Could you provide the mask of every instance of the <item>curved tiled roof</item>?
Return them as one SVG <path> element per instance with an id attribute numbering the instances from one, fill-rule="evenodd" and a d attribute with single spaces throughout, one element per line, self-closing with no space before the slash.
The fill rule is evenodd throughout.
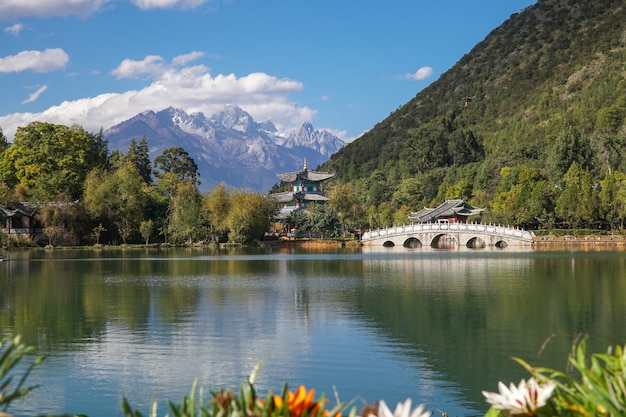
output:
<path id="1" fill-rule="evenodd" d="M 459 200 L 447 200 L 439 206 L 435 208 L 425 208 L 417 212 L 412 212 L 409 218 L 412 222 L 421 223 L 433 222 L 439 219 L 450 218 L 457 215 L 464 216 L 469 216 L 478 214 L 485 210 L 482 208 L 475 208 L 467 203 L 463 200 L 457 199 Z"/>
<path id="2" fill-rule="evenodd" d="M 313 181 L 317 182 L 326 180 L 331 178 L 336 174 L 332 173 L 311 171 L 307 169 L 302 169 L 304 170 L 294 172 L 284 173 L 280 173 L 276 174 L 278 178 L 286 182 L 293 182 L 299 179 L 307 181 Z"/>
<path id="3" fill-rule="evenodd" d="M 327 197 L 321 194 L 317 193 L 311 193 L 301 192 L 297 193 L 289 192 L 283 192 L 279 193 L 274 193 L 269 196 L 273 198 L 280 203 L 292 201 L 294 197 L 299 200 L 314 201 L 328 201 Z"/>

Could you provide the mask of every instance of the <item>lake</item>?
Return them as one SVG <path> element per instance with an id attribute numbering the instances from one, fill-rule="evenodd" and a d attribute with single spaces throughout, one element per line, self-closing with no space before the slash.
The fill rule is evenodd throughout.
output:
<path id="1" fill-rule="evenodd" d="M 533 364 L 565 369 L 567 355 L 574 341 L 582 334 L 588 334 L 593 352 L 604 352 L 608 346 L 626 344 L 626 252 L 617 251 L 450 250 L 390 248 L 307 251 L 289 248 L 215 250 L 209 249 L 103 249 L 75 250 L 32 250 L 4 252 L 8 259 L 0 264 L 0 335 L 18 335 L 48 358 L 29 376 L 29 383 L 42 385 L 7 411 L 18 415 L 82 413 L 92 417 L 121 415 L 122 396 L 146 416 L 152 396 L 159 398 L 159 415 L 165 415 L 167 398 L 177 403 L 190 392 L 195 377 L 206 390 L 228 387 L 237 390 L 259 361 L 263 361 L 256 386 L 261 394 L 282 389 L 284 382 L 294 389 L 301 384 L 329 396 L 334 406 L 336 392 L 342 402 L 354 400 L 357 407 L 383 399 L 392 406 L 408 397 L 439 415 L 438 408 L 451 416 L 481 416 L 488 408 L 480 391 L 497 391 L 497 381 L 516 382 L 528 376 L 511 357 L 520 357 Z"/>

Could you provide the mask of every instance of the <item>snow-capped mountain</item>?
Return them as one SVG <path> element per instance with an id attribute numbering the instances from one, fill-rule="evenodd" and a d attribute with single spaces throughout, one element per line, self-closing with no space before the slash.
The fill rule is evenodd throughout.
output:
<path id="1" fill-rule="evenodd" d="M 106 130 L 103 135 L 109 142 L 109 148 L 125 153 L 132 139 L 138 141 L 145 136 L 153 159 L 169 147 L 178 146 L 184 148 L 195 161 L 200 171 L 201 189 L 208 190 L 221 182 L 230 187 L 265 192 L 278 182 L 277 173 L 301 170 L 305 158 L 309 167 L 314 167 L 328 160 L 329 156 L 346 144 L 342 140 L 326 131 L 317 131 L 308 123 L 304 123 L 299 131 L 286 135 L 279 133 L 271 121 L 258 123 L 246 112 L 237 106 L 228 106 L 220 113 L 207 117 L 201 113 L 188 114 L 182 110 L 171 107 L 158 112 L 146 111 Z"/>

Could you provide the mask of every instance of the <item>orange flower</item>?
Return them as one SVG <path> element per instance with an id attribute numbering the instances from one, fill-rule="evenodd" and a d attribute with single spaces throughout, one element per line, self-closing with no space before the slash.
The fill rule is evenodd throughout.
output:
<path id="1" fill-rule="evenodd" d="M 289 391 L 287 393 L 287 405 L 290 413 L 290 417 L 301 417 L 304 413 L 308 411 L 309 415 L 314 416 L 323 408 L 323 401 L 314 402 L 315 389 L 312 389 L 307 392 L 306 388 L 301 385 L 295 392 Z M 283 398 L 277 395 L 274 395 L 274 403 L 277 408 L 282 408 L 284 404 Z M 323 411 L 321 415 L 326 416 L 328 411 Z"/>

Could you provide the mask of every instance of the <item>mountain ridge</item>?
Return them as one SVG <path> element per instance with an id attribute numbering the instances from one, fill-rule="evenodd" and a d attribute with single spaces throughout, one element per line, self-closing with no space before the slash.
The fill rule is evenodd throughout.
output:
<path id="1" fill-rule="evenodd" d="M 310 166 L 316 166 L 326 161 L 330 155 L 346 144 L 342 140 L 328 132 L 315 130 L 310 123 L 304 123 L 300 130 L 287 135 L 279 133 L 271 121 L 256 122 L 251 115 L 237 106 L 226 106 L 223 111 L 206 117 L 203 113 L 187 113 L 181 109 L 169 107 L 159 111 L 147 110 L 104 131 L 104 137 L 108 140 L 110 148 L 125 153 L 132 139 L 139 140 L 145 136 L 152 160 L 168 147 L 180 146 L 195 160 L 200 173 L 201 189 L 207 190 L 223 182 L 229 187 L 265 192 L 278 182 L 276 173 L 300 170 L 305 158 Z"/>
<path id="2" fill-rule="evenodd" d="M 623 64 L 626 60 L 626 5 L 620 0 L 595 1 L 591 0 L 541 0 L 512 16 L 492 31 L 439 78 L 406 103 L 400 106 L 366 133 L 338 151 L 320 169 L 334 171 L 338 180 L 351 183 L 370 205 L 392 201 L 398 206 L 409 203 L 411 209 L 442 203 L 451 187 L 464 182 L 463 198 L 475 200 L 476 205 L 487 206 L 497 193 L 502 169 L 528 165 L 553 181 L 553 185 L 562 186 L 563 171 L 559 167 L 561 159 L 569 158 L 558 146 L 564 146 L 570 126 L 595 149 L 594 162 L 588 165 L 596 179 L 601 178 L 606 167 L 626 171 L 626 161 L 617 154 L 626 155 L 626 134 L 624 128 L 626 77 Z M 605 131 L 598 128 L 598 121 L 607 113 L 617 118 L 617 127 L 611 131 L 611 145 L 606 145 Z M 416 197 L 408 200 L 397 197 L 411 188 Z M 465 107 L 464 97 L 472 97 Z"/>

